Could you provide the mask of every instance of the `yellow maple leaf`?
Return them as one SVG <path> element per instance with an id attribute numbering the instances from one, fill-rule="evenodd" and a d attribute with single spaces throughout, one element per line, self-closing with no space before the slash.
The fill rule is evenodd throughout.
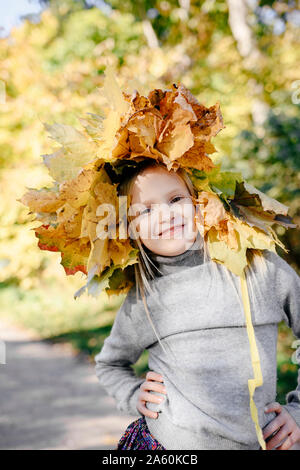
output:
<path id="1" fill-rule="evenodd" d="M 129 254 L 133 249 L 133 248 L 130 243 L 130 241 L 128 238 L 124 240 L 114 239 L 110 239 L 109 242 L 109 251 L 112 262 L 116 265 L 125 265 L 126 262 L 129 258 Z"/>
<path id="2" fill-rule="evenodd" d="M 61 182 L 72 179 L 77 176 L 81 169 L 82 169 L 89 163 L 94 161 L 98 158 L 97 153 L 97 148 L 96 144 L 88 139 L 85 135 L 69 125 L 55 123 L 51 125 L 44 123 L 45 128 L 49 131 L 53 139 L 63 146 L 51 154 L 43 155 L 43 159 L 45 164 L 48 168 L 50 174 L 56 181 Z"/>
<path id="3" fill-rule="evenodd" d="M 267 249 L 276 252 L 275 247 L 275 242 L 268 236 L 258 229 L 249 226 L 238 220 L 233 220 L 232 224 L 238 237 L 238 245 L 237 249 L 232 249 L 226 241 L 221 239 L 220 234 L 213 226 L 209 231 L 207 236 L 209 253 L 212 259 L 225 265 L 230 271 L 239 276 L 243 276 L 244 270 L 248 263 L 246 254 L 248 249 L 261 249 L 259 250 Z"/>
<path id="4" fill-rule="evenodd" d="M 30 188 L 19 200 L 20 202 L 29 207 L 30 211 L 35 212 L 41 212 L 50 213 L 54 212 L 61 207 L 64 203 L 60 198 L 59 193 L 55 192 L 50 189 L 43 188 L 39 190 L 34 189 Z"/>

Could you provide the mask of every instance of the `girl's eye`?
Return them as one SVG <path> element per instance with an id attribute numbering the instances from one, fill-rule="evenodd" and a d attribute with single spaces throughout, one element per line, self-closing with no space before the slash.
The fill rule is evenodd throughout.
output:
<path id="1" fill-rule="evenodd" d="M 170 201 L 173 202 L 177 199 L 184 199 L 184 197 L 182 196 L 177 196 L 175 197 Z"/>
<path id="2" fill-rule="evenodd" d="M 146 214 L 148 210 L 149 212 L 151 209 L 152 208 L 147 208 L 145 209 L 141 212 L 140 211 L 140 215 Z"/>

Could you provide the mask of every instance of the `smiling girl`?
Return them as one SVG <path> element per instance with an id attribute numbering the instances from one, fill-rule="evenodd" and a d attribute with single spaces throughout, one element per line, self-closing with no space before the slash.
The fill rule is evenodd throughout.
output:
<path id="1" fill-rule="evenodd" d="M 116 447 L 125 450 L 148 449 L 294 449 L 300 438 L 300 376 L 296 390 L 287 393 L 285 405 L 276 404 L 277 366 L 276 354 L 278 325 L 283 320 L 300 339 L 300 277 L 276 252 L 276 244 L 285 249 L 272 226 L 276 224 L 286 228 L 296 227 L 288 213 L 289 208 L 247 183 L 239 171 L 223 171 L 212 154 L 217 151 L 211 140 L 225 127 L 219 101 L 207 108 L 180 82 L 171 84 L 169 89 L 154 88 L 144 97 L 136 88 L 131 92 L 121 90 L 111 68 L 107 67 L 101 98 L 106 98 L 101 114 L 87 113 L 81 121 L 83 132 L 64 124 L 44 124 L 52 137 L 62 146 L 42 159 L 55 183 L 49 188 L 29 189 L 21 200 L 42 224 L 35 229 L 39 249 L 61 252 L 61 263 L 67 275 L 73 275 L 79 271 L 87 276 L 86 283 L 74 293 L 75 300 L 85 292 L 96 298 L 104 289 L 109 296 L 126 292 L 127 296 L 117 313 L 111 330 L 95 360 L 96 373 L 102 386 L 114 398 L 120 411 L 139 417 L 128 426 Z M 131 367 L 147 349 L 149 371 L 145 378 L 137 377 Z"/>
<path id="2" fill-rule="evenodd" d="M 136 287 L 131 289 L 117 314 L 109 337 L 105 339 L 101 352 L 95 356 L 97 378 L 109 395 L 116 399 L 118 409 L 124 413 L 141 416 L 128 426 L 118 444 L 117 449 L 127 450 L 158 449 L 201 449 L 256 450 L 260 448 L 249 412 L 249 399 L 247 381 L 252 372 L 248 341 L 237 278 L 222 265 L 211 260 L 202 238 L 196 228 L 195 220 L 199 216 L 192 183 L 184 170 L 169 171 L 161 164 L 147 161 L 128 179 L 121 184 L 119 194 L 128 196 L 131 202 L 128 216 L 131 238 L 141 251 L 136 273 L 136 282 L 146 295 L 146 300 L 138 297 Z M 294 270 L 274 252 L 266 250 L 252 254 L 247 272 L 251 308 L 264 380 L 263 385 L 254 392 L 259 420 L 268 449 L 288 450 L 297 448 L 300 438 L 300 384 L 287 395 L 287 404 L 281 405 L 276 402 L 276 351 L 278 323 L 283 320 L 291 327 L 294 334 L 300 339 L 300 279 Z M 145 349 L 149 354 L 147 379 L 136 377 L 131 367 L 139 358 Z M 144 318 L 145 308 L 150 323 Z"/>

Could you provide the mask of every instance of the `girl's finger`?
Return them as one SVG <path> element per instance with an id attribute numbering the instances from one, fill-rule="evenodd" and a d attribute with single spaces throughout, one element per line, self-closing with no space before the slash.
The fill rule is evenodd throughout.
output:
<path id="1" fill-rule="evenodd" d="M 265 440 L 267 439 L 278 430 L 279 430 L 279 428 L 285 424 L 285 421 L 283 416 L 282 415 L 278 415 L 276 418 L 272 419 L 272 421 L 267 425 L 263 428 L 262 433 L 263 431 L 263 436 Z"/>
<path id="2" fill-rule="evenodd" d="M 282 409 L 282 405 L 281 405 L 277 402 L 273 402 L 265 407 L 265 412 L 268 413 L 273 411 L 277 413 L 281 413 Z"/>
<path id="3" fill-rule="evenodd" d="M 279 430 L 266 444 L 267 450 L 271 450 L 275 447 L 279 445 L 284 439 L 288 437 L 290 430 L 289 432 L 289 428 L 286 424 L 279 429 Z"/>
<path id="4" fill-rule="evenodd" d="M 163 397 L 160 397 L 154 394 L 143 391 L 140 395 L 140 399 L 144 401 L 155 403 L 159 404 L 162 403 L 163 399 Z"/>
<path id="5" fill-rule="evenodd" d="M 274 450 L 288 450 L 293 446 L 294 442 L 292 438 L 292 437 L 291 433 L 284 442 L 278 447 Z"/>
<path id="6" fill-rule="evenodd" d="M 148 381 L 144 382 L 143 390 L 151 390 L 166 394 L 167 392 L 165 386 L 161 384 L 155 382 L 151 382 Z"/>
<path id="7" fill-rule="evenodd" d="M 148 371 L 146 375 L 146 379 L 148 380 L 152 380 L 156 381 L 163 382 L 163 378 L 160 374 L 153 371 Z"/>
<path id="8" fill-rule="evenodd" d="M 143 401 L 140 401 L 139 407 L 137 407 L 140 412 L 144 415 L 154 419 L 157 419 L 158 415 L 158 413 L 150 410 L 146 407 Z"/>
<path id="9" fill-rule="evenodd" d="M 300 442 L 299 440 L 293 444 L 289 449 L 290 450 L 300 450 Z"/>

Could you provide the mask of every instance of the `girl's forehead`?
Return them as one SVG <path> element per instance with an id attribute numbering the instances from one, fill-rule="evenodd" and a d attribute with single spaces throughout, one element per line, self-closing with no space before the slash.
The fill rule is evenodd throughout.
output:
<path id="1" fill-rule="evenodd" d="M 172 191 L 181 190 L 188 192 L 188 190 L 182 178 L 173 171 L 169 171 L 160 167 L 158 168 L 148 168 L 137 175 L 131 189 L 132 201 L 135 202 L 143 202 L 149 199 L 153 196 L 156 198 L 162 197 Z"/>

